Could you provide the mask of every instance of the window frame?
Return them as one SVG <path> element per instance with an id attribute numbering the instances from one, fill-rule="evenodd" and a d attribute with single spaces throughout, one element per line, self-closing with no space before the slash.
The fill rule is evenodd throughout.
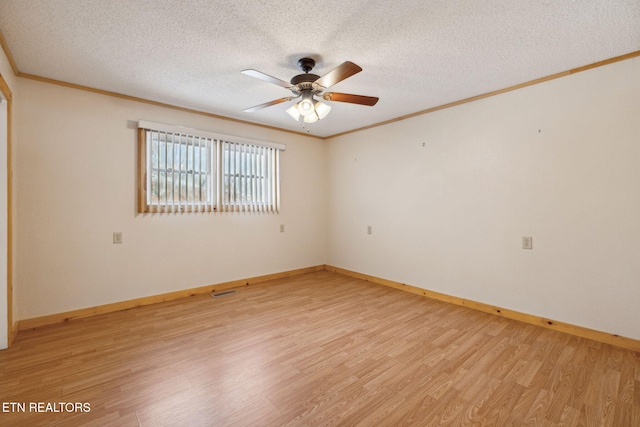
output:
<path id="1" fill-rule="evenodd" d="M 140 120 L 138 124 L 138 213 L 236 212 L 280 212 L 280 152 L 286 149 L 286 145 L 276 143 L 214 133 L 212 132 Z M 148 187 L 150 180 L 147 174 L 155 168 L 149 164 L 153 142 L 149 142 L 154 132 L 172 135 L 172 144 L 176 143 L 173 137 L 186 138 L 187 148 L 189 138 L 198 138 L 200 144 L 203 138 L 211 144 L 207 149 L 207 165 L 206 180 L 211 197 L 205 201 L 187 201 L 175 203 L 175 192 L 169 202 L 166 191 L 164 203 L 152 203 Z M 240 200 L 225 200 L 224 178 L 231 175 L 240 176 L 240 181 L 244 181 L 245 191 L 241 191 Z M 228 165 L 223 164 L 225 150 L 232 146 L 235 150 L 239 148 L 245 159 L 241 170 L 224 170 Z M 261 179 L 269 182 L 269 186 L 262 185 L 262 199 L 256 197 L 256 183 Z M 259 156 L 263 156 L 262 175 L 258 175 L 257 163 Z M 165 188 L 167 188 L 168 156 L 165 156 Z M 158 163 L 158 179 L 162 169 Z M 172 178 L 175 178 L 175 170 L 170 168 L 174 174 Z M 252 193 L 246 191 L 250 186 Z M 164 144 L 168 144 L 167 135 Z M 172 180 L 172 184 L 175 188 L 176 183 Z M 200 147 L 197 143 L 193 147 Z M 238 161 L 242 162 L 242 155 Z M 195 189 L 195 182 L 191 188 Z M 175 154 L 175 145 L 172 146 Z"/>

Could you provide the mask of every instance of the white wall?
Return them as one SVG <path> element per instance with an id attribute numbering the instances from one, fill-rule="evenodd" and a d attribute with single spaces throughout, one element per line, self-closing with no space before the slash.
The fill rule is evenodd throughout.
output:
<path id="1" fill-rule="evenodd" d="M 187 113 L 20 78 L 20 102 L 18 126 L 20 131 L 18 230 L 19 251 L 18 276 L 20 283 L 19 318 L 23 319 L 254 276 L 325 264 L 325 226 L 324 141 L 313 138 Z M 245 213 L 140 215 L 136 213 L 136 131 L 133 123 L 139 119 L 178 125 L 287 144 L 287 148 L 281 157 L 282 209 L 280 214 L 251 214 Z M 123 231 L 123 244 L 113 245 L 113 231 Z M 279 224 L 285 224 L 285 233 L 279 233 Z"/>
<path id="2" fill-rule="evenodd" d="M 640 128 L 640 57 L 490 98 L 329 140 L 327 157 L 328 197 L 328 264 L 457 296 L 640 340 Z M 521 236 L 533 236 L 533 250 L 521 250 Z M 373 225 L 373 235 L 366 235 L 366 225 Z"/>

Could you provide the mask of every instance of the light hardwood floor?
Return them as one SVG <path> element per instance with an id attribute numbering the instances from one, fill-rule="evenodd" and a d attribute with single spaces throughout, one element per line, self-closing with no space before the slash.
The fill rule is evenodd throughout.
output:
<path id="1" fill-rule="evenodd" d="M 329 272 L 323 271 L 239 289 L 238 294 L 217 298 L 201 296 L 87 318 L 19 333 L 13 348 L 0 352 L 0 402 L 26 402 L 27 412 L 0 413 L 0 425 L 235 426 L 331 425 L 572 426 L 640 427 L 640 353 L 494 316 Z M 91 411 L 83 413 L 28 413 L 29 402 L 89 402 Z"/>

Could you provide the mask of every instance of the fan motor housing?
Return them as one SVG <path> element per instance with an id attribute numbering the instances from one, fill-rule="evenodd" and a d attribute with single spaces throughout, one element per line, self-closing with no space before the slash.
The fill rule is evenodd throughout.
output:
<path id="1" fill-rule="evenodd" d="M 304 74 L 300 74 L 293 77 L 289 82 L 293 85 L 299 85 L 303 83 L 312 83 L 319 79 L 321 77 L 319 76 L 314 74 L 306 73 Z"/>
<path id="2" fill-rule="evenodd" d="M 346 61 L 322 77 L 310 72 L 316 64 L 314 59 L 306 57 L 298 60 L 298 65 L 303 73 L 295 76 L 288 83 L 284 81 L 253 69 L 243 70 L 242 73 L 277 85 L 286 88 L 292 92 L 293 96 L 282 98 L 246 109 L 243 111 L 252 112 L 274 105 L 289 101 L 302 96 L 302 102 L 315 101 L 314 97 L 317 96 L 325 100 L 372 106 L 376 104 L 379 98 L 357 95 L 331 92 L 325 93 L 328 88 L 345 79 L 361 71 L 361 67 L 349 61 Z M 317 101 L 315 106 L 318 107 Z"/>
<path id="3" fill-rule="evenodd" d="M 312 70 L 315 65 L 315 61 L 311 58 L 305 57 L 306 58 L 301 58 L 298 62 L 298 66 L 304 73 L 308 73 Z"/>

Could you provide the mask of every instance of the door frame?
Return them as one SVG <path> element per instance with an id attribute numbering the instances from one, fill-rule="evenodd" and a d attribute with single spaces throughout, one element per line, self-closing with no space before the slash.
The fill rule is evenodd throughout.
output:
<path id="1" fill-rule="evenodd" d="M 13 228 L 12 213 L 13 209 L 12 204 L 13 194 L 12 163 L 12 92 L 1 74 L 0 75 L 0 91 L 7 102 L 7 112 L 6 116 L 7 124 L 7 145 L 6 149 L 7 161 L 6 167 L 7 179 L 7 235 L 7 280 L 6 284 L 7 288 L 7 347 L 11 346 L 18 330 L 14 328 L 13 319 Z"/>

